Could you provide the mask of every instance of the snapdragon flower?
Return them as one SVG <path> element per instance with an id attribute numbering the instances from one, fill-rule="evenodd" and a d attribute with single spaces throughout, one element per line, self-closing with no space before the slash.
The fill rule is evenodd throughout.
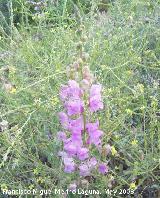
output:
<path id="1" fill-rule="evenodd" d="M 75 171 L 75 164 L 72 158 L 65 157 L 63 161 L 64 163 L 65 169 L 64 167 L 64 172 L 69 173 L 71 173 Z"/>
<path id="2" fill-rule="evenodd" d="M 79 160 L 84 160 L 88 158 L 89 156 L 89 149 L 85 148 L 81 148 L 78 150 L 78 154 L 77 155 Z"/>
<path id="3" fill-rule="evenodd" d="M 74 119 L 70 119 L 70 123 L 69 127 L 71 132 L 73 133 L 77 133 L 82 132 L 83 128 L 84 130 L 84 125 L 83 118 L 81 115 L 79 118 L 72 120 Z"/>
<path id="4" fill-rule="evenodd" d="M 90 158 L 88 161 L 88 165 L 90 169 L 91 170 L 95 168 L 97 164 L 98 163 L 96 158 L 94 157 Z"/>
<path id="5" fill-rule="evenodd" d="M 101 85 L 95 85 L 95 84 L 91 86 L 90 93 L 89 103 L 90 109 L 92 112 L 95 112 L 100 109 L 103 109 L 103 103 L 101 97 Z"/>
<path id="6" fill-rule="evenodd" d="M 66 133 L 61 131 L 59 131 L 58 134 L 58 139 L 64 141 L 67 139 Z"/>
<path id="7" fill-rule="evenodd" d="M 95 144 L 97 146 L 101 144 L 101 138 L 103 134 L 103 131 L 102 131 L 98 129 L 99 125 L 99 122 L 98 121 L 95 123 L 88 123 L 86 126 L 87 132 L 88 130 L 89 136 L 87 142 L 89 144 Z"/>
<path id="8" fill-rule="evenodd" d="M 63 85 L 61 86 L 60 95 L 61 100 L 64 101 L 69 98 L 76 99 L 80 99 L 80 96 L 81 98 L 83 92 L 78 83 L 74 80 L 69 80 L 68 83 L 68 85 Z"/>
<path id="9" fill-rule="evenodd" d="M 70 100 L 65 102 L 65 107 L 67 110 L 68 115 L 70 116 L 78 114 L 81 114 L 82 113 L 84 109 L 84 105 L 82 100 L 80 99 L 70 99 Z"/>
<path id="10" fill-rule="evenodd" d="M 58 114 L 60 122 L 63 128 L 67 130 L 69 127 L 69 119 L 66 113 L 62 112 L 58 112 L 60 113 Z"/>
<path id="11" fill-rule="evenodd" d="M 103 164 L 99 164 L 99 172 L 103 174 L 107 173 L 108 171 L 108 166 L 106 164 L 102 163 Z"/>
<path id="12" fill-rule="evenodd" d="M 90 170 L 87 164 L 81 164 L 79 167 L 80 172 L 80 176 L 85 176 L 83 177 L 90 175 Z"/>

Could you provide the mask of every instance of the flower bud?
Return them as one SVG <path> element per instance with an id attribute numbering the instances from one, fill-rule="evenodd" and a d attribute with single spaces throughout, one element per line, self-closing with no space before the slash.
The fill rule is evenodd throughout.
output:
<path id="1" fill-rule="evenodd" d="M 70 79 L 72 79 L 73 80 L 78 78 L 77 73 L 77 71 L 75 76 L 75 70 L 72 68 L 70 71 Z"/>
<path id="2" fill-rule="evenodd" d="M 84 66 L 82 73 L 83 73 L 83 78 L 87 80 L 89 80 L 87 81 L 91 84 L 93 82 L 94 78 L 93 74 L 90 72 L 90 70 L 88 66 Z"/>
<path id="3" fill-rule="evenodd" d="M 66 74 L 68 78 L 70 77 L 70 73 L 71 69 L 70 66 L 67 66 L 66 69 Z"/>
<path id="4" fill-rule="evenodd" d="M 87 36 L 83 36 L 81 39 L 82 42 L 86 42 L 88 38 Z"/>
<path id="5" fill-rule="evenodd" d="M 90 84 L 89 83 L 86 79 L 83 79 L 80 84 L 82 89 L 86 91 L 90 90 L 89 89 Z"/>
<path id="6" fill-rule="evenodd" d="M 79 28 L 76 32 L 77 35 L 80 36 L 82 35 L 83 29 L 81 28 Z"/>
<path id="7" fill-rule="evenodd" d="M 68 78 L 75 79 L 75 69 L 70 66 L 72 65 L 70 65 L 66 67 L 66 74 Z"/>
<path id="8" fill-rule="evenodd" d="M 85 74 L 89 74 L 90 72 L 89 66 L 87 65 L 86 64 L 83 68 L 83 72 L 84 76 Z"/>
<path id="9" fill-rule="evenodd" d="M 79 76 L 78 72 L 75 72 L 73 78 L 76 82 L 77 81 L 79 80 Z"/>
<path id="10" fill-rule="evenodd" d="M 113 176 L 111 176 L 113 175 L 109 176 L 108 185 L 109 188 L 112 188 L 115 183 L 115 180 Z"/>
<path id="11" fill-rule="evenodd" d="M 82 55 L 82 59 L 83 61 L 87 61 L 89 57 L 89 54 L 87 53 L 83 53 Z"/>
<path id="12" fill-rule="evenodd" d="M 83 63 L 82 57 L 81 59 L 80 57 L 77 61 L 77 62 L 79 65 Z"/>
<path id="13" fill-rule="evenodd" d="M 75 61 L 72 66 L 74 68 L 77 70 L 79 67 L 80 66 L 78 61 Z"/>
<path id="14" fill-rule="evenodd" d="M 76 48 L 78 49 L 76 50 L 81 50 L 83 45 L 83 44 L 80 40 L 77 44 Z"/>

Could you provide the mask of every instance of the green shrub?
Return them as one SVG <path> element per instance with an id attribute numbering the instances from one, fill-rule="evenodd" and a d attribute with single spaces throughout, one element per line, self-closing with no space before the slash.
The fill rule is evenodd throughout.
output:
<path id="1" fill-rule="evenodd" d="M 103 92 L 105 107 L 104 111 L 99 113 L 100 125 L 105 134 L 103 143 L 112 145 L 112 152 L 106 157 L 110 170 L 106 176 L 102 176 L 96 173 L 91 176 L 86 178 L 88 187 L 92 189 L 99 189 L 102 193 L 100 197 L 106 197 L 104 190 L 110 188 L 117 191 L 116 197 L 121 197 L 120 193 L 121 189 L 137 188 L 134 194 L 135 197 L 158 197 L 160 186 L 160 164 L 159 157 L 160 153 L 159 100 L 159 83 L 160 69 L 159 65 L 160 43 L 159 39 L 160 34 L 159 25 L 159 5 L 157 1 L 123 1 L 117 0 L 109 8 L 107 13 L 88 14 L 83 16 L 84 32 L 87 36 L 87 43 L 84 50 L 90 54 L 89 64 L 97 79 L 105 87 Z M 0 123 L 3 119 L 9 123 L 8 129 L 0 132 L 0 175 L 1 191 L 6 188 L 11 189 L 52 189 L 53 193 L 55 188 L 66 189 L 70 183 L 76 179 L 73 175 L 64 174 L 62 165 L 57 153 L 62 146 L 57 140 L 56 135 L 60 128 L 56 113 L 62 109 L 58 95 L 61 84 L 65 84 L 67 80 L 65 73 L 67 65 L 73 62 L 76 50 L 77 37 L 75 33 L 77 26 L 72 27 L 61 25 L 53 27 L 44 20 L 43 25 L 39 23 L 32 26 L 28 25 L 30 31 L 25 30 L 26 26 L 20 26 L 19 31 L 14 28 L 12 38 L 1 38 L 0 43 L 0 76 L 1 80 L 0 89 Z M 14 85 L 13 89 L 9 90 L 4 89 L 4 83 L 2 80 L 4 76 Z M 3 70 L 7 65 L 9 68 L 9 74 Z M 62 16 L 63 10 L 62 10 L 58 16 Z M 53 198 L 54 194 L 47 196 Z M 79 194 L 74 197 L 81 197 Z"/>

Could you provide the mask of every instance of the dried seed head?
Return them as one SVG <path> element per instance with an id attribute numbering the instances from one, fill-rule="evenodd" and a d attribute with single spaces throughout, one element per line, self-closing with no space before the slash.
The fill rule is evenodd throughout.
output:
<path id="1" fill-rule="evenodd" d="M 77 62 L 80 66 L 83 62 L 82 58 L 79 58 L 77 61 Z"/>
<path id="2" fill-rule="evenodd" d="M 81 183 L 82 187 L 84 187 L 84 188 L 88 186 L 89 184 L 88 180 L 84 179 L 80 181 L 82 182 Z"/>
<path id="3" fill-rule="evenodd" d="M 112 187 L 112 183 L 110 182 L 108 182 L 108 188 L 111 189 Z"/>
<path id="4" fill-rule="evenodd" d="M 83 78 L 87 80 L 91 85 L 94 79 L 94 77 L 90 70 L 88 66 L 84 66 L 82 73 L 83 74 Z"/>
<path id="5" fill-rule="evenodd" d="M 105 148 L 104 146 L 106 153 L 107 156 L 111 151 L 111 147 L 110 144 L 106 144 L 108 145 L 105 145 Z"/>

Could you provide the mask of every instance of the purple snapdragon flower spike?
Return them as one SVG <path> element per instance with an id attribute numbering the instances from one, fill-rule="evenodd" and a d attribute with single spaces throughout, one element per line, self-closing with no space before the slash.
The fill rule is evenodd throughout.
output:
<path id="1" fill-rule="evenodd" d="M 74 67 L 77 70 L 73 70 L 73 67 L 68 70 L 68 77 L 73 77 L 74 74 L 74 80 L 69 80 L 67 85 L 62 85 L 60 91 L 60 98 L 63 104 L 65 111 L 59 113 L 59 119 L 62 126 L 64 132 L 59 132 L 58 137 L 63 143 L 63 147 L 64 151 L 61 151 L 59 154 L 62 158 L 64 165 L 64 171 L 67 173 L 71 173 L 77 170 L 77 165 L 79 168 L 79 174 L 84 177 L 90 175 L 90 173 L 94 168 L 98 168 L 101 173 L 104 174 L 108 171 L 106 164 L 98 164 L 96 157 L 90 157 L 90 148 L 88 144 L 94 144 L 101 154 L 101 146 L 102 148 L 101 139 L 103 132 L 99 128 L 99 121 L 94 122 L 90 122 L 90 115 L 95 112 L 103 108 L 103 103 L 101 95 L 102 90 L 102 86 L 99 84 L 93 84 L 94 77 L 90 70 L 88 66 L 83 65 L 83 59 L 81 56 L 80 58 L 82 61 L 78 62 L 75 62 Z M 75 81 L 78 79 L 79 83 Z M 76 165 L 75 163 L 73 160 L 76 160 Z M 75 188 L 75 185 L 72 186 Z M 81 80 L 80 75 L 82 78 Z"/>
<path id="2" fill-rule="evenodd" d="M 78 151 L 77 155 L 79 160 L 86 160 L 89 156 L 89 150 L 86 148 L 80 148 Z"/>
<path id="3" fill-rule="evenodd" d="M 98 168 L 100 173 L 102 174 L 106 174 L 108 171 L 108 166 L 107 165 L 102 163 L 101 165 L 100 163 Z"/>
<path id="4" fill-rule="evenodd" d="M 80 176 L 85 176 L 83 177 L 88 176 L 90 175 L 90 170 L 87 164 L 81 164 L 79 167 L 80 172 Z"/>
<path id="5" fill-rule="evenodd" d="M 65 157 L 63 160 L 65 168 L 64 167 L 64 172 L 69 173 L 71 173 L 75 171 L 75 164 L 72 158 Z"/>
<path id="6" fill-rule="evenodd" d="M 90 92 L 89 105 L 91 112 L 95 112 L 99 110 L 99 109 L 103 109 L 103 104 L 101 96 L 101 92 L 102 88 L 101 85 L 95 85 L 95 84 L 91 86 Z"/>
<path id="7" fill-rule="evenodd" d="M 71 99 L 65 103 L 65 106 L 67 110 L 67 114 L 70 116 L 80 114 L 83 112 L 84 108 L 84 104 L 82 100 L 81 99 L 77 99 L 73 100 Z"/>
<path id="8" fill-rule="evenodd" d="M 65 112 L 61 112 L 58 114 L 60 122 L 63 128 L 67 130 L 69 126 L 69 119 L 67 115 L 68 114 L 63 113 Z"/>

